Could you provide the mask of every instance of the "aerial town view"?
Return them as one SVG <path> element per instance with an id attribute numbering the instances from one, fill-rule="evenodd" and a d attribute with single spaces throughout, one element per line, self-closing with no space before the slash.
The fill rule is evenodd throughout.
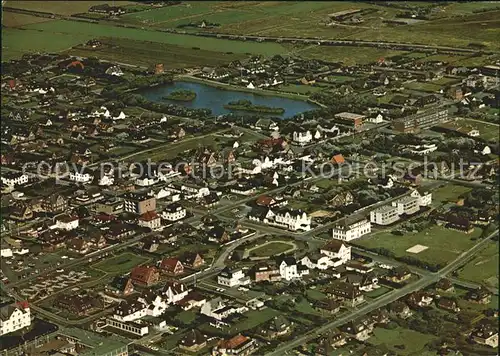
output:
<path id="1" fill-rule="evenodd" d="M 499 308 L 500 42 L 500 1 L 455 2 L 451 1 L 44 1 L 2 0 L 1 81 L 1 191 L 0 356 L 254 355 L 285 356 L 365 356 L 498 355 Z"/>

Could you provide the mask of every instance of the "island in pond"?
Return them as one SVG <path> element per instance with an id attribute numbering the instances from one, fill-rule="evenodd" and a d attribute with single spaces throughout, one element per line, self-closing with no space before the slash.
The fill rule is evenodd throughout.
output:
<path id="1" fill-rule="evenodd" d="M 195 99 L 197 94 L 193 91 L 189 90 L 176 90 L 169 93 L 166 97 L 165 95 L 164 99 L 180 101 L 191 101 Z"/>
<path id="2" fill-rule="evenodd" d="M 247 100 L 240 100 L 236 101 L 230 102 L 223 107 L 229 110 L 239 110 L 246 111 L 263 113 L 282 114 L 286 111 L 284 108 L 264 106 L 262 105 L 254 105 L 251 101 Z"/>

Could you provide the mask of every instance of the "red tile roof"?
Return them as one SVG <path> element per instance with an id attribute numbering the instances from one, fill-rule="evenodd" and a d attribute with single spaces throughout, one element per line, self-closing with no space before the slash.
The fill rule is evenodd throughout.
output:
<path id="1" fill-rule="evenodd" d="M 139 217 L 139 220 L 144 221 L 151 221 L 160 218 L 156 211 L 149 211 L 143 214 Z"/>

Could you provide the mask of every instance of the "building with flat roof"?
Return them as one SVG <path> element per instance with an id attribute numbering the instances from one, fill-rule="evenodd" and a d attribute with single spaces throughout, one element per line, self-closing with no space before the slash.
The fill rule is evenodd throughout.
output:
<path id="1" fill-rule="evenodd" d="M 354 113 L 344 112 L 340 112 L 342 113 L 335 114 L 334 117 L 334 121 L 342 125 L 347 126 L 354 129 L 358 129 L 362 127 L 364 118 L 367 116 Z"/>
<path id="2" fill-rule="evenodd" d="M 104 337 L 97 333 L 77 328 L 64 328 L 59 334 L 59 338 L 64 339 L 84 349 L 79 351 L 79 355 L 84 356 L 93 356 L 97 355 L 102 356 L 128 356 L 128 345 L 129 341 L 116 335 L 112 337 Z"/>
<path id="3" fill-rule="evenodd" d="M 386 205 L 374 210 L 370 212 L 370 221 L 378 225 L 388 225 L 393 223 L 399 219 L 398 208 L 394 206 Z"/>
<path id="4" fill-rule="evenodd" d="M 403 132 L 406 133 L 417 132 L 422 129 L 428 128 L 434 126 L 436 126 L 448 120 L 448 110 L 445 108 L 434 108 L 427 110 L 418 112 L 412 115 L 401 118 L 394 120 L 392 126 L 395 131 Z"/>
<path id="5" fill-rule="evenodd" d="M 419 201 L 419 197 L 410 196 L 406 196 L 392 203 L 392 207 L 397 207 L 398 213 L 400 215 L 404 214 L 409 215 L 411 215 L 419 211 L 420 207 Z"/>

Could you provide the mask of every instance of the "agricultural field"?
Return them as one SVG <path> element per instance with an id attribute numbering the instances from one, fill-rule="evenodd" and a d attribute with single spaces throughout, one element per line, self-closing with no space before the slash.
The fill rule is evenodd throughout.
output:
<path id="1" fill-rule="evenodd" d="M 480 136 L 484 139 L 488 141 L 492 140 L 498 142 L 499 125 L 494 123 L 490 123 L 476 120 L 467 119 L 457 119 L 454 123 L 460 126 L 465 126 L 472 127 L 479 130 Z"/>
<path id="2" fill-rule="evenodd" d="M 434 339 L 435 337 L 431 335 L 425 334 L 415 331 L 398 327 L 392 330 L 376 327 L 373 332 L 373 336 L 367 342 L 374 345 L 381 345 L 383 344 L 391 350 L 399 355 L 422 355 L 425 351 L 425 345 Z M 398 347 L 398 345 L 404 345 L 403 349 Z"/>
<path id="3" fill-rule="evenodd" d="M 132 40 L 123 38 L 105 38 L 100 40 L 104 45 L 95 49 L 84 46 L 79 46 L 68 51 L 69 54 L 79 56 L 95 56 L 102 59 L 124 63 L 128 63 L 139 66 L 150 67 L 158 63 L 163 63 L 166 70 L 186 67 L 209 66 L 214 66 L 226 64 L 234 60 L 241 60 L 247 56 L 243 54 L 232 54 L 199 49 L 177 45 L 147 41 Z"/>
<path id="4" fill-rule="evenodd" d="M 148 261 L 148 259 L 131 253 L 124 253 L 119 255 L 105 260 L 91 266 L 94 269 L 108 273 L 122 273 L 129 272 L 134 267 Z"/>
<path id="5" fill-rule="evenodd" d="M 498 242 L 490 244 L 476 257 L 462 268 L 459 272 L 459 278 L 462 279 L 478 283 L 482 283 L 498 288 L 499 265 Z"/>
<path id="6" fill-rule="evenodd" d="M 406 54 L 408 52 L 401 51 L 381 49 L 376 48 L 335 46 L 315 46 L 305 51 L 301 51 L 301 56 L 305 58 L 317 59 L 332 62 L 341 62 L 347 65 L 362 64 L 366 64 L 375 62 L 381 58 L 387 58 L 393 56 Z"/>
<path id="7" fill-rule="evenodd" d="M 11 0 L 7 2 L 6 6 L 13 8 L 51 13 L 62 15 L 71 15 L 73 14 L 87 12 L 91 6 L 104 4 L 108 4 L 111 2 L 103 0 L 95 1 L 40 1 Z M 121 1 L 114 1 L 114 6 L 119 6 L 136 5 L 137 3 L 130 1 Z"/>
<path id="8" fill-rule="evenodd" d="M 24 14 L 17 13 L 5 11 L 3 17 L 2 25 L 8 28 L 14 28 L 19 27 L 30 24 L 43 22 L 52 21 L 51 19 Z"/>
<path id="9" fill-rule="evenodd" d="M 407 233 L 403 236 L 395 235 L 388 231 L 373 234 L 369 236 L 359 239 L 356 244 L 366 248 L 384 248 L 394 253 L 396 257 L 401 257 L 405 256 L 415 258 L 423 262 L 436 265 L 437 264 L 445 265 L 473 246 L 476 243 L 472 239 L 480 236 L 482 232 L 481 228 L 476 228 L 471 234 L 467 234 L 452 230 L 439 226 L 434 226 L 417 233 Z M 418 244 L 428 248 L 418 253 L 407 252 L 407 250 Z"/>

